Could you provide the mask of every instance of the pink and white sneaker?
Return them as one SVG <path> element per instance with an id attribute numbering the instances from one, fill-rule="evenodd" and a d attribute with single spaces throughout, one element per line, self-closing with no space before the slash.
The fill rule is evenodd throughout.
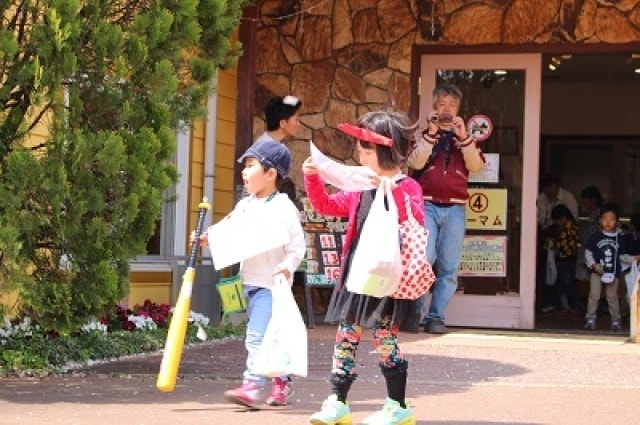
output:
<path id="1" fill-rule="evenodd" d="M 251 408 L 257 408 L 262 402 L 262 389 L 255 382 L 247 381 L 241 386 L 232 390 L 225 391 L 224 396 L 229 402 Z"/>
<path id="2" fill-rule="evenodd" d="M 272 390 L 271 395 L 267 398 L 266 403 L 271 406 L 283 406 L 287 404 L 287 401 L 290 396 L 293 395 L 293 390 L 291 382 L 289 379 L 275 378 L 272 381 Z"/>

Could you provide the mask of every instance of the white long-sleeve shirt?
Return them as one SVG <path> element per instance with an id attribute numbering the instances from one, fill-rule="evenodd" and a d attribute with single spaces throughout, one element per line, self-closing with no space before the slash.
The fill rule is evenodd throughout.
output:
<path id="1" fill-rule="evenodd" d="M 246 259 L 240 263 L 240 276 L 244 285 L 268 288 L 272 287 L 274 283 L 274 270 L 279 266 L 285 267 L 292 276 L 305 254 L 306 248 L 304 234 L 300 221 L 299 211 L 286 194 L 279 193 L 271 198 L 259 199 L 252 195 L 245 197 L 238 202 L 231 215 L 243 214 L 254 219 L 258 217 L 263 228 L 282 229 L 288 233 L 289 243 Z M 260 231 L 251 236 L 257 238 L 265 237 Z M 252 240 L 245 240 L 244 243 L 251 244 Z M 213 244 L 217 241 L 208 241 Z"/>
<path id="2" fill-rule="evenodd" d="M 550 200 L 544 192 L 539 193 L 537 200 L 537 211 L 538 223 L 542 228 L 546 228 L 553 224 L 551 217 L 551 211 L 556 205 L 563 204 L 568 208 L 576 220 L 578 219 L 578 206 L 575 197 L 568 191 L 560 187 L 558 193 L 556 200 Z"/>

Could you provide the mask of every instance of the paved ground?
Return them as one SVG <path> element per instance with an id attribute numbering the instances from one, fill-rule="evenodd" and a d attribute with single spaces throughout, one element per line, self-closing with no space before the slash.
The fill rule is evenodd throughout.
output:
<path id="1" fill-rule="evenodd" d="M 407 334 L 401 336 L 401 347 L 410 360 L 408 399 L 413 406 L 419 424 L 487 425 L 494 424 L 638 424 L 640 387 L 640 345 L 626 342 L 625 338 L 604 335 L 574 336 L 463 330 L 459 329 L 447 335 Z M 138 424 L 142 425 L 175 424 L 249 424 L 272 425 L 307 424 L 309 415 L 318 408 L 328 391 L 327 379 L 334 327 L 320 326 L 310 331 L 310 376 L 295 380 L 296 393 L 291 406 L 258 411 L 246 411 L 226 403 L 222 396 L 223 391 L 237 385 L 243 368 L 244 350 L 240 340 L 207 343 L 186 348 L 180 370 L 181 375 L 176 390 L 170 393 L 160 393 L 154 387 L 160 360 L 158 353 L 96 365 L 74 375 L 36 379 L 0 379 L 0 424 Z M 350 394 L 355 423 L 376 410 L 385 395 L 384 385 L 368 340 L 363 342 L 359 353 L 360 375 Z"/>

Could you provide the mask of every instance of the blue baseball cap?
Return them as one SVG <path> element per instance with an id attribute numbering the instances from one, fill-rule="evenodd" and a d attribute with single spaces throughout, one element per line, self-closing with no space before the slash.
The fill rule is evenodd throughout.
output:
<path id="1" fill-rule="evenodd" d="M 255 143 L 247 149 L 247 151 L 236 161 L 241 164 L 246 158 L 251 157 L 255 158 L 264 166 L 268 168 L 275 168 L 277 172 L 281 177 L 285 177 L 289 173 L 291 165 L 291 155 L 287 147 L 281 143 L 268 140 L 266 141 L 260 141 Z"/>

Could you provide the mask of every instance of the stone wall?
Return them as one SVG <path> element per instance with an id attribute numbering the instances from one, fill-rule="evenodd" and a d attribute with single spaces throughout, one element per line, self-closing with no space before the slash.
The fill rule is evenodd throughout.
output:
<path id="1" fill-rule="evenodd" d="M 253 131 L 256 136 L 264 130 L 262 116 L 265 103 L 271 96 L 292 93 L 304 100 L 301 115 L 303 130 L 299 137 L 302 141 L 311 139 L 325 152 L 340 160 L 348 160 L 351 156 L 351 143 L 335 128 L 339 122 L 353 122 L 366 111 L 388 106 L 408 112 L 411 50 L 413 45 L 433 44 L 448 45 L 469 45 L 485 43 L 620 43 L 640 41 L 640 0 L 282 0 L 258 1 L 256 76 L 256 99 Z M 288 143 L 294 155 L 294 180 L 299 183 L 299 163 L 308 153 L 307 143 Z"/>

